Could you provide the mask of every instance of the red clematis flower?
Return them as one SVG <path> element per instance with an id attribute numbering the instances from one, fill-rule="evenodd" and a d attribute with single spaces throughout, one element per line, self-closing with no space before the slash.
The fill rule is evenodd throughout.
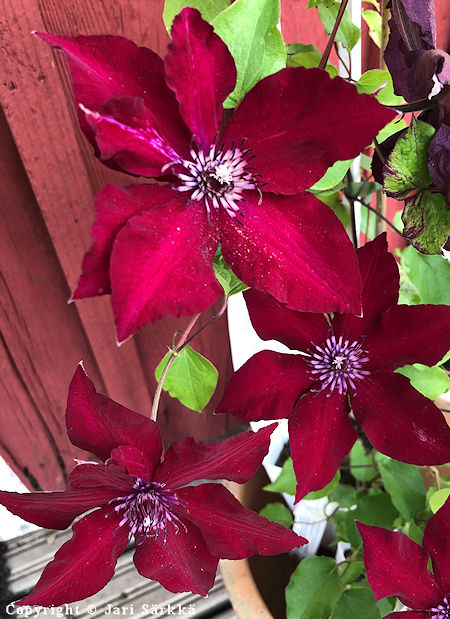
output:
<path id="1" fill-rule="evenodd" d="M 450 461 L 450 430 L 440 410 L 412 387 L 408 379 L 393 371 L 398 367 L 417 362 L 429 365 L 437 364 L 450 347 L 450 307 L 438 305 L 397 306 L 399 283 L 398 269 L 394 258 L 387 250 L 386 233 L 357 250 L 363 285 L 363 317 L 335 314 L 331 321 L 324 315 L 292 311 L 268 295 L 251 290 L 245 293 L 252 324 L 262 339 L 277 339 L 293 350 L 304 351 L 299 356 L 265 351 L 256 354 L 233 376 L 217 411 L 230 413 L 246 420 L 289 418 L 289 435 L 294 468 L 298 482 L 296 500 L 300 499 L 310 491 L 320 489 L 332 479 L 342 459 L 350 450 L 357 436 L 348 415 L 351 406 L 355 418 L 377 450 L 398 460 L 415 464 L 440 464 Z"/>
<path id="2" fill-rule="evenodd" d="M 395 594 L 404 605 L 414 610 L 390 613 L 385 619 L 396 617 L 400 619 L 448 619 L 450 615 L 450 546 L 448 533 L 450 529 L 450 499 L 447 500 L 443 507 L 430 518 L 426 525 L 423 538 L 423 548 L 402 533 L 394 532 L 378 527 L 356 523 L 363 540 L 364 559 L 368 580 L 377 600 Z M 433 574 L 426 568 L 430 558 L 433 568 Z"/>
<path id="3" fill-rule="evenodd" d="M 226 262 L 247 285 L 269 292 L 289 307 L 311 311 L 341 311 L 360 313 L 360 284 L 355 255 L 345 231 L 330 209 L 305 191 L 337 160 L 355 157 L 396 114 L 368 95 L 359 95 L 353 85 L 317 69 L 287 68 L 262 80 L 245 97 L 227 125 L 223 116 L 223 103 L 236 84 L 236 67 L 226 46 L 196 9 L 186 8 L 173 21 L 171 42 L 164 63 L 156 54 L 121 37 L 97 36 L 69 38 L 40 33 L 41 38 L 64 51 L 70 68 L 81 127 L 106 165 L 136 175 L 157 178 L 163 185 L 133 185 L 124 189 L 109 185 L 97 195 L 92 248 L 83 261 L 83 273 L 73 299 L 110 293 L 120 341 L 126 338 L 143 325 L 163 317 L 193 314 L 211 306 L 222 293 L 211 265 L 219 242 Z"/>
<path id="4" fill-rule="evenodd" d="M 65 529 L 77 516 L 94 509 L 73 525 L 73 537 L 58 550 L 53 561 L 47 565 L 33 591 L 18 603 L 54 606 L 86 598 L 103 588 L 113 576 L 117 559 L 125 549 L 131 536 L 136 539 L 135 566 L 141 575 L 158 581 L 168 590 L 174 592 L 191 591 L 205 596 L 213 584 L 219 558 L 240 559 L 255 554 L 279 554 L 308 542 L 286 527 L 271 522 L 244 507 L 220 483 L 205 483 L 194 486 L 186 485 L 198 479 L 218 480 L 224 478 L 242 484 L 254 475 L 268 449 L 272 425 L 256 433 L 249 431 L 227 439 L 207 444 L 188 438 L 170 447 L 161 463 L 162 443 L 157 424 L 96 392 L 93 384 L 79 366 L 70 385 L 66 418 L 69 438 L 73 444 L 97 455 L 103 463 L 87 462 L 78 464 L 69 476 L 70 485 L 66 491 L 25 494 L 0 491 L 0 502 L 15 514 L 40 526 L 53 529 Z"/>

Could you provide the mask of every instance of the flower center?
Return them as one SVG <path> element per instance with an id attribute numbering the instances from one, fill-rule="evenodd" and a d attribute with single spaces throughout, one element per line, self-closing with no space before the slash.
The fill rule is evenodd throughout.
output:
<path id="1" fill-rule="evenodd" d="M 346 393 L 350 388 L 356 392 L 356 381 L 363 378 L 370 373 L 362 368 L 369 359 L 359 343 L 355 341 L 344 340 L 341 335 L 338 340 L 334 335 L 329 338 L 320 346 L 316 346 L 308 361 L 310 373 L 314 379 L 322 383 L 320 390 L 321 391 L 329 387 L 330 393 L 336 388 L 340 394 Z"/>
<path id="2" fill-rule="evenodd" d="M 148 482 L 136 477 L 132 492 L 127 496 L 115 498 L 112 502 L 121 501 L 114 506 L 115 512 L 123 511 L 123 516 L 119 526 L 127 524 L 130 528 L 130 535 L 141 534 L 145 536 L 157 538 L 162 531 L 166 537 L 168 523 L 172 523 L 178 532 L 179 524 L 184 525 L 181 521 L 173 512 L 173 508 L 177 506 L 186 507 L 172 490 L 166 488 L 164 483 Z"/>
<path id="3" fill-rule="evenodd" d="M 431 609 L 431 612 L 436 614 L 431 615 L 429 619 L 450 619 L 450 603 L 447 597 L 445 597 L 442 602 L 439 606 Z"/>
<path id="4" fill-rule="evenodd" d="M 164 167 L 175 164 L 182 166 L 183 171 L 176 171 L 176 165 L 174 172 L 180 180 L 182 184 L 175 188 L 179 192 L 192 191 L 191 201 L 197 201 L 204 200 L 208 215 L 213 207 L 217 211 L 221 205 L 233 219 L 238 215 L 243 216 L 238 203 L 245 200 L 242 194 L 246 190 L 258 189 L 258 175 L 252 173 L 253 167 L 248 165 L 252 158 L 249 154 L 251 149 L 242 150 L 242 143 L 240 147 L 233 146 L 229 149 L 219 148 L 213 144 L 208 152 L 201 151 L 195 152 L 192 148 L 190 152 L 192 160 L 181 160 L 173 162 Z"/>

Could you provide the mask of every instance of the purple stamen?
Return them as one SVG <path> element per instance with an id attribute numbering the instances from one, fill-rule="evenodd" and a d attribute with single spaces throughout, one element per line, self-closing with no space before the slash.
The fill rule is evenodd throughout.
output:
<path id="1" fill-rule="evenodd" d="M 328 388 L 330 395 L 336 388 L 341 395 L 348 392 L 349 390 L 356 391 L 356 382 L 369 374 L 369 371 L 362 369 L 362 367 L 369 359 L 362 347 L 357 341 L 344 340 L 341 335 L 338 339 L 333 335 L 326 340 L 321 346 L 316 346 L 308 361 L 311 376 L 322 383 L 319 392 Z"/>
<path id="2" fill-rule="evenodd" d="M 208 152 L 200 151 L 196 152 L 191 148 L 190 154 L 193 160 L 176 160 L 164 166 L 163 171 L 170 166 L 174 166 L 174 172 L 180 180 L 182 184 L 175 188 L 179 192 L 192 191 L 190 198 L 191 202 L 203 200 L 209 216 L 212 208 L 218 210 L 221 205 L 232 218 L 241 215 L 239 202 L 243 200 L 242 193 L 246 190 L 258 189 L 259 182 L 251 172 L 248 163 L 255 155 L 249 155 L 252 149 L 243 150 L 233 145 L 231 149 L 225 150 L 223 145 L 219 148 L 213 144 Z M 183 170 L 177 171 L 178 166 L 182 166 Z"/>
<path id="3" fill-rule="evenodd" d="M 137 534 L 157 538 L 162 531 L 166 540 L 167 533 L 167 524 L 172 523 L 177 532 L 180 524 L 186 530 L 185 524 L 173 513 L 173 508 L 180 506 L 186 509 L 184 502 L 178 498 L 175 492 L 165 487 L 165 483 L 147 482 L 137 477 L 130 495 L 115 498 L 109 503 L 115 503 L 114 511 L 122 513 L 122 519 L 118 527 L 128 524 L 130 536 Z"/>
<path id="4" fill-rule="evenodd" d="M 450 619 L 450 603 L 447 597 L 444 597 L 442 603 L 437 607 L 431 609 L 431 612 L 436 614 L 430 615 L 430 619 Z"/>

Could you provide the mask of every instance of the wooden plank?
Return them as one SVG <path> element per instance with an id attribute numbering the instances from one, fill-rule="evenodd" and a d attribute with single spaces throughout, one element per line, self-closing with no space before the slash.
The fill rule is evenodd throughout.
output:
<path id="1" fill-rule="evenodd" d="M 98 188 L 113 177 L 124 176 L 109 172 L 96 162 L 77 126 L 67 70 L 60 56 L 54 58 L 52 50 L 30 34 L 33 29 L 50 30 L 61 33 L 105 31 L 116 32 L 123 27 L 121 8 L 127 2 L 85 2 L 75 5 L 70 1 L 40 3 L 29 0 L 8 0 L 4 5 L 4 21 L 2 61 L 5 78 L 2 83 L 0 94 L 7 119 L 70 289 L 74 289 L 79 275 L 81 258 L 90 243 L 93 195 Z M 133 339 L 118 350 L 115 343 L 115 333 L 109 299 L 102 298 L 76 304 L 109 395 L 127 405 L 138 410 L 150 410 L 151 400 Z M 147 28 L 154 22 L 150 19 Z"/>
<path id="2" fill-rule="evenodd" d="M 4 115 L 0 112 L 0 205 L 0 320 L 3 350 L 0 395 L 1 440 L 5 456 L 21 478 L 27 470 L 41 487 L 56 489 L 64 487 L 65 469 L 72 469 L 73 457 L 81 457 L 83 453 L 68 442 L 65 426 L 64 412 L 68 385 L 78 362 L 83 359 L 94 380 L 102 387 L 101 377 L 75 307 L 67 305 L 67 285 L 10 133 Z"/>

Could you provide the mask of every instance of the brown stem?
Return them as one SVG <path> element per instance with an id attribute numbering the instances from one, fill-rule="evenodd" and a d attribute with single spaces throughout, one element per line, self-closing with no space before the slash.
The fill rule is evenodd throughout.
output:
<path id="1" fill-rule="evenodd" d="M 320 69 L 325 69 L 333 46 L 336 34 L 348 3 L 348 0 L 342 0 L 333 29 L 330 35 L 328 40 L 327 45 L 321 59 L 319 66 Z"/>

